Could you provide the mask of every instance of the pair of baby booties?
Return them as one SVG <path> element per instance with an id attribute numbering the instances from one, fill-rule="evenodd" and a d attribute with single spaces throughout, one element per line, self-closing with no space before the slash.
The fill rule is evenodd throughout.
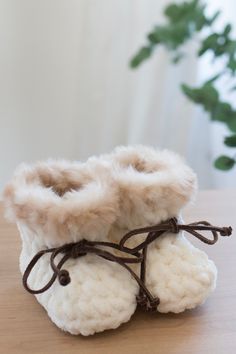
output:
<path id="1" fill-rule="evenodd" d="M 111 154 L 90 158 L 84 163 L 59 160 L 51 160 L 30 165 L 20 165 L 12 180 L 5 188 L 4 195 L 7 217 L 12 221 L 16 222 L 22 239 L 22 251 L 20 257 L 20 269 L 23 274 L 33 255 L 46 248 L 56 247 L 72 242 L 76 242 L 81 240 L 119 242 L 124 234 L 133 229 L 157 224 L 173 217 L 180 219 L 183 207 L 193 199 L 197 186 L 195 175 L 179 156 L 172 152 L 141 146 L 117 147 Z M 130 273 L 118 264 L 91 253 L 76 259 L 70 258 L 66 263 L 66 269 L 70 272 L 71 283 L 63 287 L 57 281 L 44 293 L 36 295 L 37 300 L 46 310 L 52 321 L 60 328 L 73 334 L 91 335 L 97 332 L 116 328 L 131 318 L 137 306 L 136 297 L 139 291 L 139 286 Z M 193 246 L 184 236 L 184 230 L 176 234 L 167 232 L 149 245 L 146 267 L 146 285 L 152 295 L 159 297 L 158 311 L 164 313 L 171 312 L 178 313 L 202 304 L 215 287 L 217 272 L 215 265 L 204 252 Z M 29 279 L 30 287 L 37 289 L 42 288 L 52 274 L 49 265 L 49 255 L 45 254 L 37 263 Z M 139 265 L 133 265 L 134 272 L 138 272 Z"/>

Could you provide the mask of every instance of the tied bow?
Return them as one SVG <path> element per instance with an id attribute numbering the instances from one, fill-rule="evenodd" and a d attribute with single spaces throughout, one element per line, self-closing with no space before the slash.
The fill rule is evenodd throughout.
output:
<path id="1" fill-rule="evenodd" d="M 182 229 L 205 243 L 211 245 L 216 243 L 218 239 L 218 234 L 222 236 L 230 236 L 232 232 L 232 227 L 216 227 L 205 221 L 203 221 L 187 224 L 180 224 L 176 218 L 172 218 L 157 225 L 135 229 L 125 234 L 118 244 L 112 242 L 98 241 L 89 241 L 84 239 L 78 242 L 66 244 L 60 247 L 47 249 L 39 251 L 33 258 L 28 265 L 23 275 L 23 284 L 26 290 L 32 294 L 39 294 L 44 292 L 50 288 L 57 278 L 62 287 L 68 285 L 71 281 L 70 274 L 66 269 L 62 269 L 65 262 L 70 258 L 79 258 L 88 254 L 94 254 L 109 261 L 117 263 L 129 272 L 139 285 L 139 293 L 137 297 L 137 303 L 148 311 L 156 311 L 160 301 L 158 297 L 153 297 L 149 291 L 145 284 L 147 251 L 149 243 L 150 244 L 163 234 L 169 232 L 178 234 Z M 40 289 L 36 290 L 31 289 L 28 284 L 28 278 L 35 265 L 41 257 L 47 253 L 51 253 L 50 260 L 50 264 L 53 274 L 51 278 L 45 286 Z M 132 248 L 126 246 L 127 241 L 135 236 L 148 233 L 144 241 Z M 140 264 L 140 277 L 130 268 L 129 264 Z M 199 231 L 210 231 L 214 239 L 210 239 L 202 235 Z M 123 256 L 118 256 L 110 251 L 115 249 L 125 255 Z M 58 254 L 63 254 L 60 260 L 56 265 L 55 259 Z"/>

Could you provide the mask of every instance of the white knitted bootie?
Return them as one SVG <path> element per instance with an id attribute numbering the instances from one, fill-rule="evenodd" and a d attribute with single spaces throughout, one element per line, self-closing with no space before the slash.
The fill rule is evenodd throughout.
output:
<path id="1" fill-rule="evenodd" d="M 135 228 L 139 228 L 158 224 L 174 217 L 178 218 L 179 222 L 183 222 L 180 214 L 184 206 L 192 200 L 195 194 L 197 186 L 195 175 L 179 156 L 172 152 L 166 150 L 160 151 L 142 146 L 119 147 L 110 155 L 106 157 L 110 162 L 114 180 L 119 187 L 120 201 L 120 215 L 117 219 L 110 233 L 110 239 L 115 239 L 117 243 L 125 233 Z M 186 239 L 184 230 L 177 233 L 166 232 L 148 246 L 146 265 L 146 285 L 153 296 L 158 297 L 160 301 L 158 312 L 181 312 L 186 309 L 190 309 L 202 304 L 215 287 L 217 271 L 213 262 L 209 260 L 206 254 L 195 247 Z M 140 243 L 140 237 L 133 237 L 128 244 L 134 246 Z"/>
<path id="2" fill-rule="evenodd" d="M 86 164 L 71 163 L 64 161 L 49 161 L 45 163 L 38 163 L 32 166 L 23 165 L 17 170 L 11 183 L 6 187 L 4 195 L 7 217 L 16 222 L 22 238 L 22 250 L 20 258 L 20 269 L 23 274 L 28 264 L 37 252 L 77 242 L 84 239 L 92 241 L 106 241 L 111 224 L 117 219 L 119 197 L 117 188 L 105 169 L 101 165 L 95 170 L 90 170 Z M 37 300 L 43 305 L 52 321 L 60 328 L 73 334 L 79 334 L 88 335 L 108 329 L 117 327 L 122 323 L 128 321 L 136 309 L 136 295 L 138 291 L 138 285 L 127 271 L 117 263 L 111 262 L 94 254 L 90 253 L 81 257 L 68 259 L 63 267 L 69 273 L 71 282 L 62 286 L 58 279 L 45 291 L 36 295 Z M 28 280 L 29 289 L 42 289 L 49 280 L 53 274 L 50 264 L 50 253 L 45 253 L 34 266 Z M 61 253 L 54 258 L 58 262 L 62 257 Z M 66 271 L 61 271 L 61 284 Z"/>

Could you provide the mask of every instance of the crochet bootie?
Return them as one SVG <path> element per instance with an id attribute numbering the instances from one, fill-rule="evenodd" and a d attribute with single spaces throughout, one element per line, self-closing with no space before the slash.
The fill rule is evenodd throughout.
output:
<path id="1" fill-rule="evenodd" d="M 197 185 L 196 176 L 178 155 L 167 150 L 159 151 L 146 147 L 138 146 L 134 147 L 119 147 L 110 156 L 112 167 L 113 177 L 120 190 L 121 213 L 114 224 L 110 234 L 110 238 L 115 237 L 118 242 L 127 231 L 150 225 L 154 225 L 174 217 L 182 222 L 181 211 L 188 203 L 193 201 L 196 193 Z M 181 312 L 186 309 L 190 309 L 202 304 L 215 287 L 216 282 L 217 270 L 213 262 L 209 260 L 206 254 L 195 247 L 184 237 L 185 231 L 179 231 L 177 235 L 168 231 L 149 246 L 146 264 L 146 284 L 152 295 L 159 298 L 160 302 L 157 308 L 159 312 Z M 134 246 L 141 241 L 136 237 L 130 245 Z"/>
<path id="2" fill-rule="evenodd" d="M 116 219 L 118 213 L 119 197 L 117 188 L 105 169 L 99 166 L 92 171 L 85 164 L 49 161 L 45 163 L 38 163 L 32 167 L 24 165 L 17 170 L 14 179 L 5 189 L 5 200 L 7 215 L 12 221 L 16 221 L 22 240 L 22 250 L 20 258 L 20 269 L 23 274 L 31 259 L 37 252 L 84 239 L 106 241 L 109 229 Z M 128 321 L 136 308 L 136 295 L 139 287 L 129 273 L 119 265 L 92 254 L 88 254 L 79 258 L 69 258 L 66 263 L 66 270 L 70 273 L 71 283 L 64 287 L 57 281 L 45 292 L 36 294 L 37 300 L 43 305 L 52 321 L 60 328 L 73 334 L 89 335 L 106 329 L 118 327 L 122 323 Z M 28 281 L 29 287 L 33 289 L 42 289 L 52 275 L 52 271 L 49 266 L 50 262 L 50 254 L 44 254 L 35 265 Z"/>
<path id="3" fill-rule="evenodd" d="M 215 227 L 205 222 L 183 225 L 180 213 L 183 207 L 192 199 L 196 189 L 196 179 L 194 174 L 175 153 L 167 151 L 160 151 L 140 146 L 119 148 L 109 155 L 91 158 L 85 163 L 58 161 L 50 161 L 36 164 L 32 166 L 23 165 L 17 170 L 13 179 L 5 189 L 4 197 L 7 216 L 18 225 L 22 240 L 22 250 L 20 258 L 20 269 L 23 275 L 23 284 L 28 291 L 34 294 L 47 311 L 49 316 L 58 327 L 73 334 L 89 335 L 106 329 L 115 328 L 130 319 L 138 304 L 148 310 L 164 312 L 180 312 L 201 304 L 215 287 L 216 275 L 216 268 L 205 253 L 194 247 L 184 236 L 185 231 L 205 242 L 211 244 L 215 243 L 219 232 L 223 236 L 230 235 L 232 229 Z M 199 233 L 202 229 L 212 232 L 213 240 L 207 238 Z"/>

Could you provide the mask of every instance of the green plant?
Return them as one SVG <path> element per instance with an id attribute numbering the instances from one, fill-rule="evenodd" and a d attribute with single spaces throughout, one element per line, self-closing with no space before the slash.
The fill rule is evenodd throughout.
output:
<path id="1" fill-rule="evenodd" d="M 207 15 L 206 5 L 199 0 L 193 0 L 179 4 L 173 3 L 166 7 L 164 11 L 167 20 L 166 24 L 156 26 L 147 36 L 147 41 L 146 45 L 142 47 L 132 59 L 129 66 L 136 68 L 151 56 L 156 48 L 161 45 L 165 47 L 172 55 L 172 61 L 175 65 L 186 56 L 183 50 L 186 43 L 198 36 L 199 42 L 199 48 L 197 54 L 199 58 L 209 52 L 212 54 L 214 61 L 221 59 L 224 63 L 224 69 L 215 76 L 210 78 L 199 87 L 195 88 L 182 83 L 181 87 L 183 93 L 193 102 L 201 106 L 208 114 L 212 121 L 218 121 L 224 123 L 228 128 L 230 135 L 224 138 L 224 144 L 232 149 L 236 147 L 236 111 L 230 103 L 222 101 L 215 84 L 220 78 L 227 76 L 231 84 L 230 91 L 236 91 L 236 85 L 233 83 L 236 76 L 236 39 L 232 38 L 231 34 L 232 26 L 227 23 L 221 32 L 214 31 L 213 25 L 220 14 L 219 10 L 212 16 Z M 214 164 L 216 168 L 226 171 L 232 168 L 236 163 L 236 156 L 226 156 L 222 155 L 215 160 Z"/>

